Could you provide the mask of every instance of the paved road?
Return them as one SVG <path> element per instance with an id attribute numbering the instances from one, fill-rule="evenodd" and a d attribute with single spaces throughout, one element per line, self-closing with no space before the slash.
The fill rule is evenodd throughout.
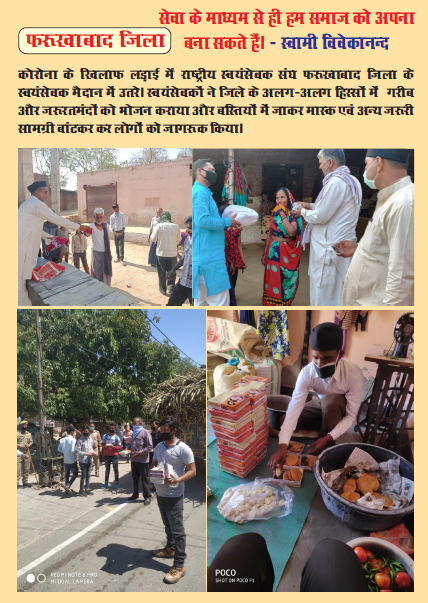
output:
<path id="1" fill-rule="evenodd" d="M 205 475 L 201 474 L 186 484 L 184 513 L 187 541 L 186 575 L 175 585 L 168 585 L 162 579 L 172 565 L 172 560 L 155 559 L 151 555 L 152 549 L 166 545 L 165 535 L 155 496 L 149 506 L 143 505 L 142 498 L 136 501 L 128 502 L 132 487 L 129 464 L 121 462 L 119 466 L 120 472 L 120 488 L 118 494 L 101 489 L 102 479 L 93 477 L 91 484 L 95 495 L 84 499 L 77 497 L 69 498 L 64 495 L 62 490 L 27 488 L 18 490 L 18 576 L 18 592 L 63 592 L 67 591 L 96 592 L 205 592 L 206 558 L 206 496 Z M 34 582 L 28 582 L 29 573 L 35 576 Z M 75 537 L 73 541 L 63 546 L 69 540 Z"/>

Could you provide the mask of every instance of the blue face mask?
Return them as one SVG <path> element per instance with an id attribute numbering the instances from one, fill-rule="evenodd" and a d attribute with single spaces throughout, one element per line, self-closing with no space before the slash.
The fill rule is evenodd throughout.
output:
<path id="1" fill-rule="evenodd" d="M 375 181 L 378 175 L 378 173 L 376 173 L 376 175 L 374 179 L 372 180 L 367 178 L 367 170 L 366 169 L 363 175 L 364 182 L 369 188 L 373 189 L 377 189 L 376 184 L 375 186 Z M 370 165 L 368 169 L 370 169 L 376 162 L 376 157 L 373 162 Z"/>
<path id="2" fill-rule="evenodd" d="M 143 426 L 141 426 L 133 425 L 132 430 L 133 428 L 133 437 L 135 437 L 143 428 Z"/>

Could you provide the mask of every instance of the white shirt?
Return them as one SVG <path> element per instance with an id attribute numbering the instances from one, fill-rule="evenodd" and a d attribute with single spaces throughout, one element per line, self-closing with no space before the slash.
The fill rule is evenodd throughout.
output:
<path id="1" fill-rule="evenodd" d="M 104 229 L 98 230 L 95 223 L 91 223 L 89 228 L 92 228 L 92 242 L 91 247 L 94 251 L 101 252 L 105 252 L 104 233 Z M 107 225 L 107 231 L 109 228 L 108 223 Z"/>
<path id="2" fill-rule="evenodd" d="M 125 216 L 122 212 L 118 211 L 120 212 L 115 212 L 111 215 L 110 220 L 110 228 L 114 231 L 122 231 L 126 226 L 126 220 Z"/>
<path id="3" fill-rule="evenodd" d="M 168 222 L 164 222 L 157 225 L 154 229 L 151 238 L 152 241 L 157 243 L 156 251 L 156 255 L 162 257 L 177 257 L 177 246 L 182 240 L 180 227 L 176 224 Z"/>
<path id="4" fill-rule="evenodd" d="M 70 221 L 63 217 L 59 216 L 54 212 L 42 201 L 33 196 L 22 203 L 18 209 L 18 279 L 32 279 L 32 270 L 36 267 L 41 238 L 46 238 L 46 233 L 43 232 L 43 225 L 46 220 L 50 221 L 55 224 L 69 228 L 75 231 L 77 227 L 76 223 Z"/>
<path id="5" fill-rule="evenodd" d="M 333 377 L 322 379 L 317 375 L 313 362 L 310 363 L 301 370 L 297 379 L 296 384 L 279 436 L 279 443 L 288 445 L 306 401 L 311 387 L 320 397 L 327 394 L 343 394 L 346 398 L 346 406 L 345 415 L 342 419 L 330 433 L 334 441 L 341 435 L 353 424 L 362 401 L 362 396 L 364 380 L 361 369 L 355 364 L 342 358 L 338 363 Z"/>
<path id="6" fill-rule="evenodd" d="M 151 224 L 150 227 L 152 231 L 160 222 L 160 217 L 154 216 L 151 221 Z"/>
<path id="7" fill-rule="evenodd" d="M 70 433 L 68 435 L 60 439 L 58 446 L 58 451 L 62 452 L 64 456 L 64 463 L 71 464 L 76 463 L 76 440 Z"/>
<path id="8" fill-rule="evenodd" d="M 407 175 L 394 184 L 378 192 L 378 199 L 375 211 L 353 257 L 343 290 L 342 305 L 349 306 L 387 305 L 408 306 L 414 305 L 414 185 Z"/>
<path id="9" fill-rule="evenodd" d="M 76 447 L 76 451 L 79 457 L 80 463 L 87 463 L 93 458 L 87 456 L 87 453 L 94 453 L 93 446 L 93 441 L 90 435 L 87 439 L 82 435 L 77 442 Z"/>
<path id="10" fill-rule="evenodd" d="M 359 203 L 355 200 L 350 186 L 340 178 L 333 178 L 324 186 L 325 190 L 322 200 L 315 209 L 308 210 L 302 209 L 301 214 L 308 223 L 313 225 L 310 242 L 310 254 L 309 275 L 314 285 L 320 287 L 328 284 L 323 276 L 324 266 L 333 263 L 344 281 L 347 271 L 351 262 L 351 258 L 344 258 L 337 256 L 331 247 L 335 243 L 344 240 L 356 241 L 356 226 L 358 221 L 362 194 L 361 186 L 357 179 L 351 176 L 356 183 L 359 193 Z"/>

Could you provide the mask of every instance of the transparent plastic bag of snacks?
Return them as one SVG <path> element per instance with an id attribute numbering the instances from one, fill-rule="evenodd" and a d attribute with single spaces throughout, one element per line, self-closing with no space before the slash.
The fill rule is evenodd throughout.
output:
<path id="1" fill-rule="evenodd" d="M 256 223 L 259 217 L 258 213 L 254 210 L 250 208 L 244 206 L 236 205 L 228 205 L 224 211 L 222 215 L 223 218 L 231 217 L 236 214 L 236 220 L 240 223 L 242 227 L 250 226 Z"/>
<path id="2" fill-rule="evenodd" d="M 283 517 L 291 513 L 293 505 L 293 501 L 294 495 L 291 489 L 284 484 L 273 483 L 270 478 L 265 479 L 257 478 L 254 482 L 243 484 L 226 490 L 218 506 L 218 510 L 223 517 L 228 520 L 239 524 L 254 520 L 264 520 L 276 517 Z"/>

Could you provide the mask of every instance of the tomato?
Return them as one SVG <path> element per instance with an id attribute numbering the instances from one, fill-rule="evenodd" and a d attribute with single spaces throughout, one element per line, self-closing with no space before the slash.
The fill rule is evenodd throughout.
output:
<path id="1" fill-rule="evenodd" d="M 361 562 L 361 563 L 365 564 L 367 561 L 367 555 L 365 550 L 361 547 L 356 547 L 355 546 L 354 551 L 358 557 Z"/>
<path id="2" fill-rule="evenodd" d="M 390 577 L 383 573 L 378 572 L 380 573 L 376 573 L 374 578 L 377 585 L 380 589 L 388 589 L 390 586 L 391 582 Z"/>
<path id="3" fill-rule="evenodd" d="M 367 555 L 367 557 L 373 557 L 373 553 L 370 551 L 366 549 L 365 550 L 365 551 Z"/>
<path id="4" fill-rule="evenodd" d="M 382 569 L 382 561 L 378 560 L 379 559 L 370 558 L 369 562 L 373 569 L 383 570 Z"/>
<path id="5" fill-rule="evenodd" d="M 405 572 L 398 572 L 395 577 L 394 580 L 395 585 L 400 589 L 409 588 L 411 584 L 411 580 L 409 575 Z"/>
<path id="6" fill-rule="evenodd" d="M 380 589 L 380 592 L 393 592 L 389 589 Z"/>
<path id="7" fill-rule="evenodd" d="M 385 566 L 386 567 L 383 567 L 381 571 L 385 574 L 389 576 L 391 575 L 390 569 L 389 568 Z"/>

